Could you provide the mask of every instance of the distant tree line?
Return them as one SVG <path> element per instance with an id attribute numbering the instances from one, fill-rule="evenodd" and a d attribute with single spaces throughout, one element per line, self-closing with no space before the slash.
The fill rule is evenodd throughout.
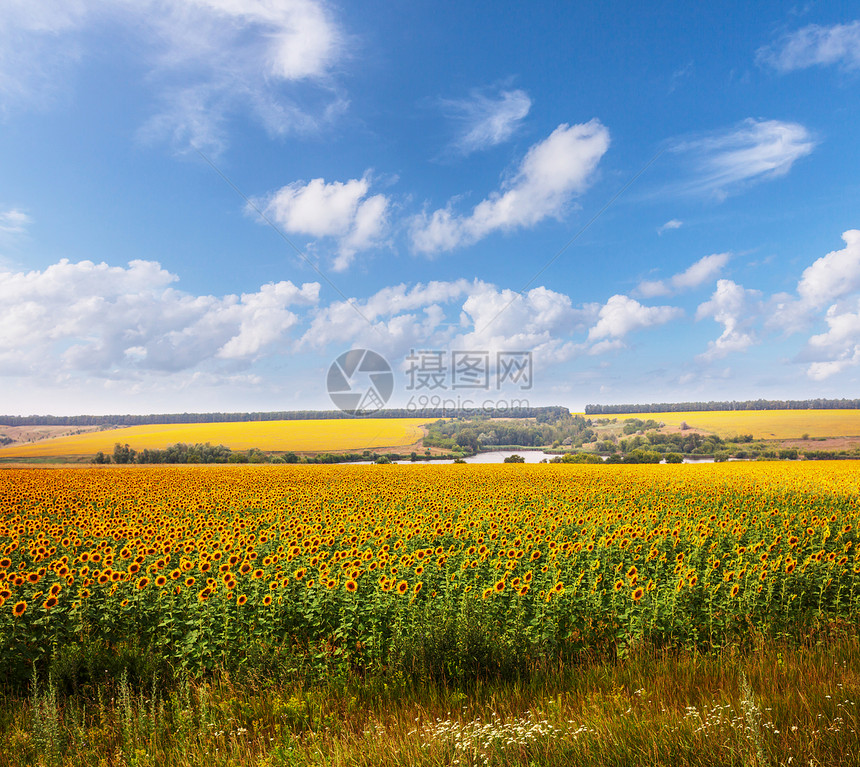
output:
<path id="1" fill-rule="evenodd" d="M 586 415 L 604 415 L 634 413 L 687 412 L 708 411 L 757 410 L 829 409 L 860 409 L 860 399 L 829 399 L 818 398 L 802 400 L 760 400 L 663 403 L 608 405 L 587 405 L 585 409 Z"/>
<path id="2" fill-rule="evenodd" d="M 0 424 L 7 426 L 127 426 L 161 424 L 178 424 L 296 420 L 356 419 L 340 410 L 298 410 L 300 411 L 183 413 L 139 415 L 89 415 L 67 416 L 35 415 L 23 416 L 0 415 Z M 429 408 L 419 409 L 397 408 L 384 409 L 366 416 L 376 418 L 470 418 L 486 412 L 476 408 Z M 569 413 L 569 409 L 561 406 L 543 407 L 520 407 L 497 411 L 496 415 L 508 418 L 524 418 L 551 419 Z"/>
<path id="3" fill-rule="evenodd" d="M 442 460 L 454 458 L 454 454 L 432 455 L 413 452 L 407 455 L 392 452 L 381 454 L 375 451 L 365 450 L 361 452 L 331 453 L 303 456 L 291 451 L 280 454 L 268 454 L 257 448 L 252 448 L 246 451 L 235 451 L 223 445 L 177 443 L 164 449 L 145 449 L 138 451 L 126 444 L 116 443 L 111 454 L 99 451 L 91 461 L 96 464 L 128 465 L 133 464 L 222 464 L 226 463 L 253 464 L 269 463 L 274 464 L 325 464 L 359 462 L 391 462 L 403 460 L 420 461 Z"/>

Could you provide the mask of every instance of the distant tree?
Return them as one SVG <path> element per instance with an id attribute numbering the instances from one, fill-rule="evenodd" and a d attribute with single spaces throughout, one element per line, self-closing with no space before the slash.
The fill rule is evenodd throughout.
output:
<path id="1" fill-rule="evenodd" d="M 513 454 L 504 458 L 503 461 L 505 463 L 525 463 L 525 458 L 517 454 Z"/>
<path id="2" fill-rule="evenodd" d="M 128 464 L 134 462 L 136 455 L 136 451 L 132 450 L 128 444 L 122 445 L 116 442 L 113 453 L 113 462 L 116 464 Z"/>

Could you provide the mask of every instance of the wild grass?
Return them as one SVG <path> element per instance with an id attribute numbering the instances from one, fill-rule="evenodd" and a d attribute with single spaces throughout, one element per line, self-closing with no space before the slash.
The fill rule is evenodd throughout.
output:
<path id="1" fill-rule="evenodd" d="M 763 642 L 745 654 L 735 648 L 707 654 L 642 650 L 620 661 L 601 658 L 524 678 L 451 687 L 382 676 L 355 678 L 344 668 L 323 683 L 301 678 L 275 682 L 251 675 L 240 680 L 223 671 L 201 681 L 184 677 L 165 686 L 157 678 L 133 687 L 123 675 L 64 695 L 50 678 L 35 683 L 29 697 L 7 696 L 0 707 L 0 766 L 65 765 L 324 765 L 367 767 L 382 765 L 640 765 L 860 765 L 860 646 L 855 635 L 815 643 Z"/>

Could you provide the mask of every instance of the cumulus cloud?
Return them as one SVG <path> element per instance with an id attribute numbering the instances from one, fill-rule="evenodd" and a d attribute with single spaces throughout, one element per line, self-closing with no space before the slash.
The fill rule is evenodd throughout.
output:
<path id="1" fill-rule="evenodd" d="M 797 297 L 782 295 L 778 297 L 773 324 L 798 331 L 814 322 L 820 311 L 826 307 L 824 318 L 828 331 L 810 337 L 801 358 L 813 360 L 807 369 L 807 374 L 814 380 L 823 380 L 860 363 L 860 298 L 856 295 L 860 289 L 860 230 L 848 230 L 842 236 L 846 247 L 831 252 L 818 259 L 803 272 L 797 287 Z"/>
<path id="2" fill-rule="evenodd" d="M 860 67 L 860 21 L 854 21 L 847 24 L 838 24 L 830 26 L 810 25 L 785 35 L 775 44 L 758 49 L 757 57 L 758 63 L 768 65 L 781 72 L 786 72 L 818 66 L 839 65 L 846 69 L 855 69 Z"/>
<path id="3" fill-rule="evenodd" d="M 373 348 L 381 347 L 385 352 L 398 354 L 411 345 L 436 342 L 451 325 L 445 316 L 445 306 L 467 294 L 473 283 L 463 279 L 454 281 L 437 281 L 409 286 L 405 284 L 383 288 L 365 300 L 336 301 L 317 312 L 300 341 L 300 347 L 322 348 L 335 341 L 341 342 L 360 343 Z"/>
<path id="4" fill-rule="evenodd" d="M 798 284 L 797 291 L 801 299 L 812 306 L 821 307 L 838 298 L 860 289 L 860 230 L 844 231 L 842 238 L 846 244 L 845 248 L 831 252 L 818 259 L 804 271 Z"/>
<path id="5" fill-rule="evenodd" d="M 745 350 L 757 341 L 753 326 L 760 318 L 762 310 L 760 291 L 746 289 L 732 280 L 720 279 L 710 300 L 699 305 L 696 315 L 697 320 L 711 318 L 723 325 L 723 333 L 714 341 L 709 342 L 708 349 L 699 356 L 702 361 L 709 361 L 723 357 L 731 353 Z"/>
<path id="6" fill-rule="evenodd" d="M 150 372 L 170 373 L 191 370 L 220 360 L 230 364 L 248 363 L 267 348 L 287 340 L 289 331 L 300 320 L 288 307 L 310 307 L 317 302 L 319 285 L 311 282 L 298 287 L 287 281 L 262 286 L 258 292 L 226 296 L 192 295 L 171 287 L 178 278 L 153 261 L 134 260 L 127 267 L 63 260 L 41 271 L 0 273 L 0 302 L 4 307 L 4 321 L 0 326 L 0 373 L 9 376 L 45 375 L 49 377 L 78 373 L 111 378 Z"/>
<path id="7" fill-rule="evenodd" d="M 808 130 L 800 124 L 775 120 L 758 120 L 750 118 L 731 130 L 676 144 L 673 150 L 691 159 L 697 175 L 687 186 L 691 191 L 723 197 L 748 185 L 786 175 L 797 160 L 811 153 L 817 144 Z"/>
<path id="8" fill-rule="evenodd" d="M 695 288 L 714 279 L 722 270 L 730 257 L 730 253 L 719 253 L 703 257 L 689 267 L 685 271 L 674 275 L 667 280 L 643 281 L 637 286 L 636 293 L 644 297 L 657 297 Z"/>
<path id="9" fill-rule="evenodd" d="M 385 194 L 368 195 L 371 182 L 366 174 L 362 179 L 352 179 L 344 183 L 337 181 L 327 183 L 320 177 L 305 184 L 298 182 L 283 187 L 269 197 L 263 204 L 265 214 L 280 225 L 288 233 L 305 235 L 317 238 L 333 238 L 337 244 L 337 255 L 333 267 L 335 271 L 342 271 L 350 265 L 356 253 L 377 245 L 386 228 L 389 202 Z"/>
<path id="10" fill-rule="evenodd" d="M 468 99 L 446 99 L 440 101 L 442 108 L 449 116 L 460 124 L 461 129 L 452 146 L 456 152 L 466 155 L 495 146 L 508 140 L 519 127 L 531 108 L 531 100 L 524 90 L 503 90 L 493 97 L 475 90 Z"/>
<path id="11" fill-rule="evenodd" d="M 516 174 L 502 188 L 481 202 L 467 215 L 456 214 L 451 203 L 446 207 L 418 217 L 413 221 L 412 240 L 414 249 L 421 253 L 432 254 L 475 243 L 492 232 L 531 227 L 548 217 L 561 215 L 573 197 L 583 192 L 589 184 L 599 161 L 609 147 L 609 131 L 596 119 L 584 124 L 571 125 L 562 124 L 546 139 L 532 146 L 522 161 Z"/>
<path id="12" fill-rule="evenodd" d="M 808 375 L 815 380 L 823 380 L 844 370 L 860 363 L 860 301 L 855 300 L 853 308 L 840 310 L 835 306 L 830 307 L 825 317 L 828 328 L 826 332 L 810 337 L 808 347 L 811 354 L 824 358 L 810 364 L 807 371 Z"/>
<path id="13" fill-rule="evenodd" d="M 13 101 L 38 99 L 53 83 L 65 81 L 60 73 L 75 61 L 87 55 L 95 35 L 130 35 L 140 46 L 149 84 L 155 87 L 162 109 L 144 126 L 143 135 L 169 138 L 181 146 L 217 151 L 225 144 L 223 122 L 238 109 L 251 112 L 273 133 L 313 129 L 345 108 L 345 100 L 330 83 L 331 67 L 344 54 L 345 38 L 323 3 L 316 0 L 80 0 L 43 0 L 39 3 L 9 0 L 0 19 L 0 91 Z M 315 82 L 319 101 L 311 110 L 292 99 L 286 86 L 301 82 Z"/>
<path id="14" fill-rule="evenodd" d="M 822 310 L 840 299 L 860 290 L 860 230 L 848 230 L 841 235 L 846 245 L 843 249 L 833 251 L 818 259 L 805 269 L 797 285 L 797 295 L 783 293 L 773 296 L 771 317 L 768 322 L 769 326 L 787 332 L 796 332 L 807 327 Z"/>
<path id="15" fill-rule="evenodd" d="M 606 304 L 592 303 L 574 305 L 569 296 L 542 286 L 520 293 L 478 280 L 459 280 L 385 288 L 367 299 L 335 302 L 317 312 L 299 346 L 323 348 L 334 342 L 372 348 L 386 355 L 393 362 L 406 359 L 411 350 L 478 350 L 488 353 L 492 364 L 498 351 L 532 351 L 536 365 L 552 365 L 583 354 L 599 354 L 622 347 L 628 333 L 662 324 L 683 315 L 682 309 L 668 306 L 647 307 L 625 296 L 613 296 Z M 356 321 L 357 314 L 363 316 L 368 322 Z"/>
<path id="16" fill-rule="evenodd" d="M 588 332 L 588 341 L 616 341 L 636 330 L 665 323 L 684 315 L 680 308 L 669 306 L 658 306 L 654 307 L 644 306 L 634 299 L 624 295 L 614 295 L 599 309 L 597 322 Z"/>

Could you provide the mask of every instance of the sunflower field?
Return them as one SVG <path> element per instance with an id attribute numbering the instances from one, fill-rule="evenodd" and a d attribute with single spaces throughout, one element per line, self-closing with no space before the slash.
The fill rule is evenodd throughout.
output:
<path id="1" fill-rule="evenodd" d="M 0 482 L 0 676 L 25 681 L 33 669 L 47 668 L 63 648 L 98 643 L 109 648 L 131 638 L 164 663 L 198 674 L 212 668 L 240 666 L 263 654 L 287 653 L 293 658 L 338 660 L 353 669 L 393 670 L 452 678 L 515 673 L 533 664 L 612 646 L 620 652 L 639 643 L 717 647 L 755 635 L 799 635 L 816 626 L 847 624 L 860 613 L 860 549 L 856 544 L 860 475 L 852 462 L 626 466 L 557 465 L 118 467 L 1 470 Z"/>

